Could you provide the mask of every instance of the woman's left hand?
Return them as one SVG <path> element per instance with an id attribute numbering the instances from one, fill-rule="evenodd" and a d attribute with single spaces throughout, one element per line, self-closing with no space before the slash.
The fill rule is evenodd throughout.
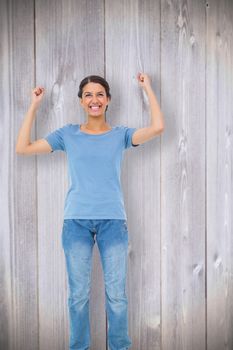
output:
<path id="1" fill-rule="evenodd" d="M 138 79 L 139 84 L 145 91 L 149 88 L 151 87 L 151 82 L 149 76 L 145 73 L 141 73 L 139 72 L 137 76 L 137 81 Z"/>

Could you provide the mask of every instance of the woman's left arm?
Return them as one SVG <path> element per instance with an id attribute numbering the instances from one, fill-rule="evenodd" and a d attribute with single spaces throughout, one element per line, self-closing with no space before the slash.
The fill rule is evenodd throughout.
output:
<path id="1" fill-rule="evenodd" d="M 150 79 L 148 75 L 144 73 L 138 73 L 137 78 L 140 85 L 144 90 L 146 93 L 148 97 L 150 107 L 151 117 L 151 122 L 150 126 L 144 128 L 140 128 L 135 131 L 132 137 L 132 142 L 134 145 L 143 143 L 150 140 L 159 134 L 163 133 L 164 127 L 164 120 L 163 115 L 156 97 L 151 85 Z"/>

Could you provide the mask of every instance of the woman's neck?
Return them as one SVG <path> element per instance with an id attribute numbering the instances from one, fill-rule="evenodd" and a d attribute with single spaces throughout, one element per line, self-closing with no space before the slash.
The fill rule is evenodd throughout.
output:
<path id="1" fill-rule="evenodd" d="M 104 121 L 100 121 L 92 120 L 94 121 L 87 120 L 89 121 L 85 123 L 81 125 L 81 126 L 83 130 L 97 131 L 106 131 L 112 128 L 111 127 L 108 123 L 107 123 Z"/>

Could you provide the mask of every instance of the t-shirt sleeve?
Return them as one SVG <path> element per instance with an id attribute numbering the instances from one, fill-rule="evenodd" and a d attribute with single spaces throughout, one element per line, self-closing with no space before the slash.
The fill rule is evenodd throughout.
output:
<path id="1" fill-rule="evenodd" d="M 69 124 L 68 124 L 64 126 L 60 128 L 59 128 L 52 132 L 46 135 L 44 138 L 50 145 L 52 147 L 52 151 L 51 152 L 58 150 L 65 151 L 64 135 L 67 128 Z"/>
<path id="2" fill-rule="evenodd" d="M 132 145 L 132 139 L 133 133 L 138 129 L 136 128 L 124 127 L 125 133 L 125 146 L 126 150 L 127 148 L 139 146 L 139 144 L 134 145 L 133 143 Z"/>

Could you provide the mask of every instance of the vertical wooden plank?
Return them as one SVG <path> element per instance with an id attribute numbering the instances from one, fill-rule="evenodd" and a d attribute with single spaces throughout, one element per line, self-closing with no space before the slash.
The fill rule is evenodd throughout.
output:
<path id="1" fill-rule="evenodd" d="M 162 36 L 161 40 L 162 108 L 166 117 L 166 130 L 162 136 L 162 248 L 162 344 L 162 350 L 205 350 L 205 344 L 205 1 L 168 0 L 162 1 L 161 28 Z"/>
<path id="2" fill-rule="evenodd" d="M 31 87 L 33 83 L 34 75 L 34 32 L 33 1 L 10 1 L 2 0 L 0 4 L 0 45 L 1 79 L 0 94 L 1 116 L 1 161 L 0 184 L 1 189 L 0 204 L 0 239 L 1 243 L 0 262 L 0 348 L 6 350 L 21 350 L 38 349 L 37 274 L 37 257 L 36 186 L 35 178 L 36 174 L 36 166 L 35 157 L 27 158 L 16 154 L 15 148 L 18 132 L 30 101 Z"/>
<path id="3" fill-rule="evenodd" d="M 1 149 L 4 150 L 1 160 L 4 165 L 4 169 L 0 174 L 0 184 L 1 188 L 0 205 L 1 214 L 0 229 L 1 248 L 0 253 L 0 315 L 0 348 L 10 349 L 10 336 L 13 332 L 12 326 L 13 322 L 9 323 L 12 318 L 12 305 L 11 300 L 12 296 L 11 275 L 11 236 L 12 224 L 11 219 L 9 216 L 9 208 L 11 205 L 11 198 L 9 198 L 9 190 L 11 183 L 9 183 L 8 173 L 9 169 L 9 143 L 7 139 L 7 132 L 4 133 L 1 139 Z M 0 2 L 0 60 L 2 69 L 2 77 L 3 83 L 0 88 L 0 101 L 3 113 L 3 117 L 1 120 L 1 130 L 6 129 L 6 124 L 9 129 L 11 110 L 10 99 L 12 86 L 9 78 L 11 67 L 8 55 L 10 48 L 10 38 L 13 36 L 9 29 L 9 22 L 12 23 L 12 22 L 7 4 L 7 0 Z"/>
<path id="4" fill-rule="evenodd" d="M 36 82 L 46 88 L 46 96 L 38 112 L 37 125 L 37 139 L 68 123 L 78 123 L 85 121 L 85 116 L 79 104 L 77 94 L 80 81 L 87 75 L 93 74 L 104 75 L 104 12 L 103 1 L 78 1 L 70 0 L 48 1 L 36 1 Z M 63 350 L 68 347 L 69 338 L 68 287 L 64 256 L 61 239 L 64 202 L 68 186 L 67 167 L 65 153 L 55 152 L 54 154 L 40 155 L 38 159 L 38 199 L 39 251 L 40 331 L 40 349 L 50 349 Z M 106 319 L 104 305 L 104 286 L 102 270 L 97 247 L 95 244 L 93 256 L 92 284 L 90 306 L 90 315 L 92 344 L 91 349 L 104 349 L 106 340 Z"/>
<path id="5" fill-rule="evenodd" d="M 233 303 L 232 299 L 233 291 L 233 226 L 232 222 L 233 204 L 233 178 L 232 174 L 233 152 L 232 141 L 233 119 L 232 111 L 233 107 L 233 60 L 233 27 L 232 23 L 233 13 L 233 2 L 228 0 L 218 1 L 208 1 L 207 14 L 207 117 L 207 268 L 207 282 L 207 350 L 233 349 Z"/>
<path id="6" fill-rule="evenodd" d="M 128 221 L 129 237 L 129 248 L 127 289 L 129 312 L 129 334 L 132 340 L 132 349 L 160 349 L 160 138 L 159 137 L 126 152 L 122 166 L 122 184 Z M 137 72 L 147 72 L 151 78 L 153 87 L 159 99 L 160 91 L 160 6 L 158 1 L 114 1 L 106 0 L 106 76 L 111 85 L 112 99 L 107 115 L 109 123 L 126 125 L 130 127 L 144 127 L 150 125 L 150 116 L 147 101 L 136 79 Z"/>

